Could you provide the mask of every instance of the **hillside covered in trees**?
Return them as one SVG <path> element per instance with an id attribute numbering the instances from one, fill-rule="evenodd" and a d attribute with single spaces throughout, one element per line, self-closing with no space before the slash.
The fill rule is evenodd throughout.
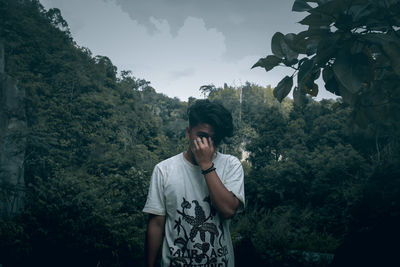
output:
<path id="1" fill-rule="evenodd" d="M 1 74 L 3 102 L 7 76 L 16 81 L 16 87 L 24 93 L 21 115 L 12 114 L 25 123 L 0 135 L 2 148 L 20 143 L 24 185 L 14 184 L 3 157 L 0 166 L 0 264 L 5 266 L 141 266 L 144 261 L 144 236 L 147 217 L 141 211 L 145 202 L 152 169 L 156 163 L 185 149 L 186 108 L 196 99 L 191 98 L 186 102 L 157 93 L 150 82 L 136 77 L 130 71 L 117 69 L 106 55 L 92 55 L 89 48 L 82 47 L 74 41 L 58 9 L 45 10 L 37 0 L 0 0 L 0 42 L 4 49 L 4 70 Z M 354 122 L 354 106 L 339 99 L 316 102 L 309 97 L 302 97 L 303 105 L 298 105 L 288 98 L 275 99 L 273 88 L 248 83 L 239 87 L 204 86 L 200 89 L 208 99 L 222 102 L 233 114 L 236 134 L 219 147 L 221 152 L 233 154 L 244 161 L 247 208 L 232 220 L 231 229 L 238 267 L 250 262 L 255 266 L 343 266 L 343 259 L 359 257 L 358 261 L 367 263 L 373 254 L 386 255 L 380 259 L 382 263 L 395 256 L 396 250 L 391 244 L 398 236 L 400 186 L 399 153 L 399 127 L 371 122 L 363 127 Z M 2 106 L 2 118 L 12 123 L 10 110 Z M 23 205 L 15 206 L 20 199 Z"/>

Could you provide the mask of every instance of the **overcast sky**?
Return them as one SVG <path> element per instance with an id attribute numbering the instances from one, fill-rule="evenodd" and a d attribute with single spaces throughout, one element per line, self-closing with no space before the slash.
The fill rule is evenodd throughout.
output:
<path id="1" fill-rule="evenodd" d="M 241 86 L 247 81 L 263 86 L 269 85 L 273 87 L 287 74 L 292 74 L 291 70 L 281 67 L 267 73 L 262 68 L 249 69 L 259 58 L 271 53 L 270 44 L 273 34 L 278 31 L 284 33 L 297 32 L 307 29 L 298 23 L 306 14 L 291 12 L 293 0 L 123 0 L 39 0 L 46 9 L 56 7 L 60 9 L 63 17 L 68 23 L 74 40 L 81 46 L 89 48 L 94 55 L 101 55 L 109 57 L 118 70 L 131 70 L 134 77 L 148 80 L 157 91 L 172 97 L 178 97 L 184 102 L 191 96 L 200 98 L 199 86 L 213 84 L 218 87 L 226 83 L 233 86 Z M 334 96 L 322 88 L 318 99 Z"/>

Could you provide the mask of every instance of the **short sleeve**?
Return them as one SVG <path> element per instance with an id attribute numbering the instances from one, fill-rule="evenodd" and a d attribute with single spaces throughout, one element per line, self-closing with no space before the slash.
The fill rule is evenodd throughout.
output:
<path id="1" fill-rule="evenodd" d="M 166 214 L 165 205 L 164 190 L 163 181 L 163 176 L 161 171 L 157 164 L 153 171 L 150 183 L 149 190 L 146 203 L 142 212 L 158 215 L 164 215 Z"/>
<path id="2" fill-rule="evenodd" d="M 242 211 L 244 209 L 245 203 L 244 180 L 244 173 L 243 168 L 239 160 L 235 157 L 231 156 L 228 160 L 226 168 L 228 168 L 226 170 L 224 182 L 225 187 L 230 191 L 239 199 L 240 203 L 238 210 L 238 212 Z"/>

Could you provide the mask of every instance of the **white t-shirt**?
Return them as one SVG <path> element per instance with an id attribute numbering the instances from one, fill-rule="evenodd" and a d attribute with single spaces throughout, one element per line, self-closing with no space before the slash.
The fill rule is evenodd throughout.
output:
<path id="1" fill-rule="evenodd" d="M 181 153 L 157 164 L 154 169 L 151 180 L 148 196 L 143 212 L 159 215 L 164 215 L 166 219 L 165 226 L 165 234 L 162 249 L 162 266 L 234 266 L 234 259 L 232 243 L 229 230 L 229 220 L 224 219 L 211 204 L 211 200 L 204 176 L 201 173 L 200 167 L 192 164 Z M 235 156 L 218 153 L 213 161 L 218 176 L 227 189 L 233 193 L 240 201 L 239 211 L 243 208 L 245 203 L 244 188 L 244 176 L 241 163 Z"/>

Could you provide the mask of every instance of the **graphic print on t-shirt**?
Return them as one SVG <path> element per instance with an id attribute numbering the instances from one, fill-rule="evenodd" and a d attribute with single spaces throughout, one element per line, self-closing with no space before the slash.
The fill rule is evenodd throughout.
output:
<path id="1" fill-rule="evenodd" d="M 227 266 L 229 257 L 224 234 L 222 222 L 220 220 L 218 228 L 216 224 L 216 210 L 211 204 L 211 198 L 208 196 L 201 201 L 193 200 L 190 202 L 183 198 L 181 205 L 182 210 L 176 210 L 179 215 L 175 222 L 174 229 L 177 237 L 174 241 L 174 246 L 169 248 L 172 258 L 169 266 Z M 209 214 L 205 213 L 209 210 Z"/>

